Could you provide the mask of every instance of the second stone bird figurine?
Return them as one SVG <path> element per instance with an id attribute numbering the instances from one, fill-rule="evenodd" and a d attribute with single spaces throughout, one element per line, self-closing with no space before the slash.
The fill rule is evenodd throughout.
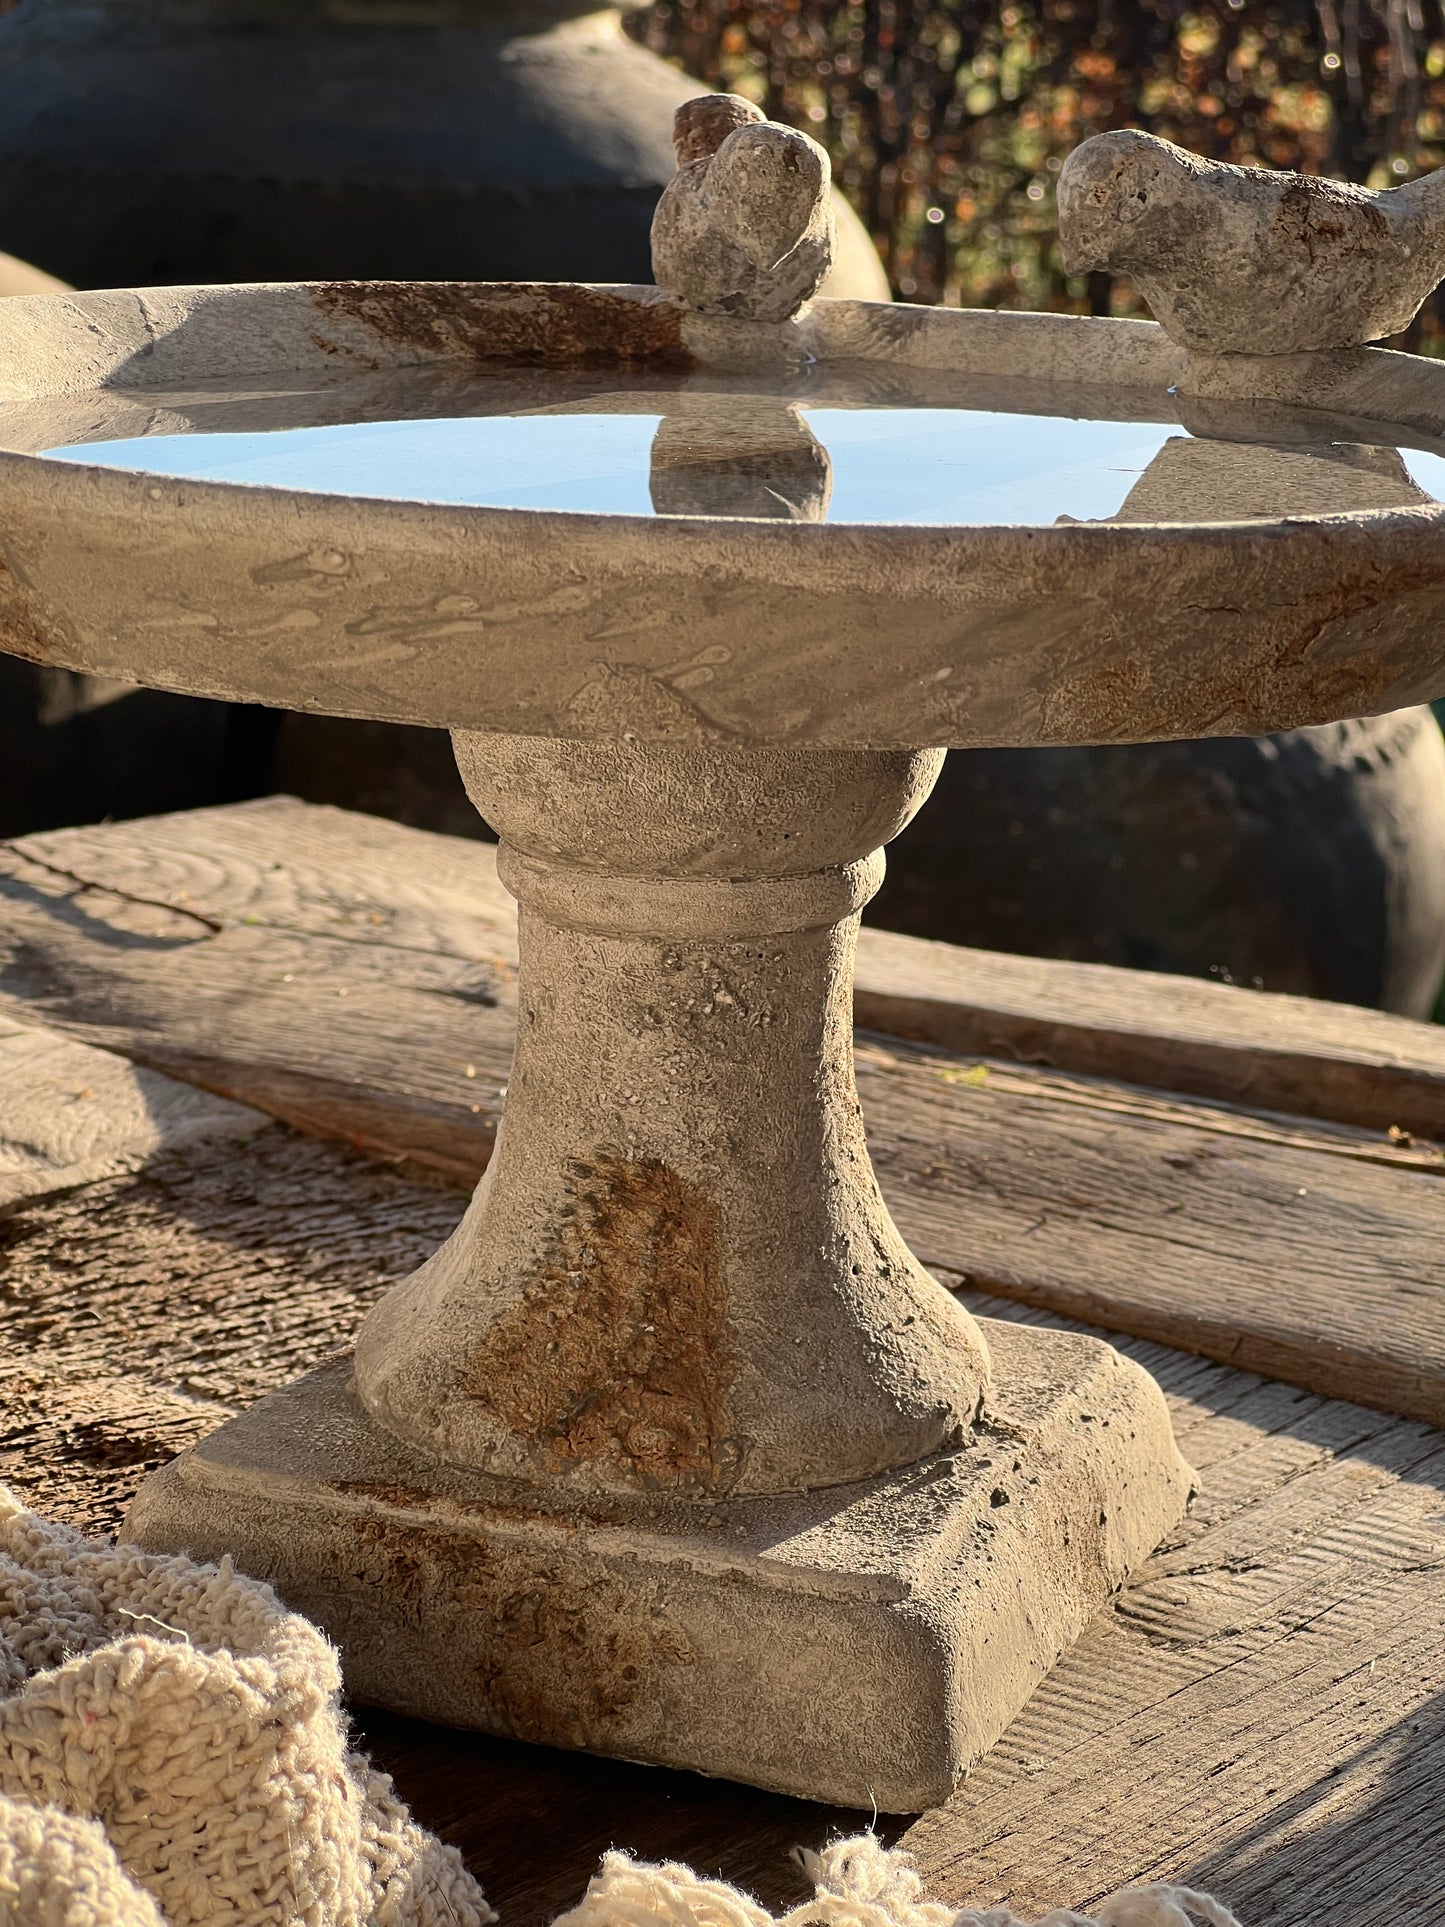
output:
<path id="1" fill-rule="evenodd" d="M 1059 227 L 1066 273 L 1117 270 L 1132 277 L 1159 323 L 1174 341 L 1196 353 L 1274 355 L 1358 347 L 1405 328 L 1445 275 L 1445 168 L 1395 189 L 1375 191 L 1294 173 L 1216 163 L 1137 129 L 1092 136 L 1069 154 L 1058 180 Z"/>
<path id="2" fill-rule="evenodd" d="M 655 284 L 697 312 L 765 322 L 785 321 L 815 295 L 832 264 L 836 236 L 830 196 L 831 171 L 827 153 L 807 135 L 768 121 L 749 101 L 734 95 L 707 95 L 685 103 L 677 110 L 673 140 L 680 170 L 661 195 L 651 230 Z"/>

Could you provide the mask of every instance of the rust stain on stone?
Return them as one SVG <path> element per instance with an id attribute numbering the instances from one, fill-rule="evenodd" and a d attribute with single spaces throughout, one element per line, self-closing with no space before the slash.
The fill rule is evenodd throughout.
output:
<path id="1" fill-rule="evenodd" d="M 456 358 L 500 360 L 519 365 L 625 364 L 677 368 L 692 364 L 682 338 L 682 310 L 670 301 L 638 301 L 604 289 L 569 283 L 361 282 L 326 283 L 313 290 L 311 300 L 326 317 L 360 323 L 382 342 Z"/>
<path id="2" fill-rule="evenodd" d="M 582 1585 L 562 1567 L 518 1559 L 498 1563 L 476 1602 L 489 1632 L 488 1648 L 476 1669 L 479 1683 L 506 1732 L 524 1740 L 584 1749 L 605 1743 L 629 1724 L 653 1687 L 657 1674 L 690 1663 L 692 1656 L 685 1638 L 655 1611 L 644 1611 L 636 1589 L 597 1569 Z"/>
<path id="3" fill-rule="evenodd" d="M 736 1474 L 737 1453 L 728 1429 L 727 1396 L 732 1373 L 725 1309 L 720 1218 L 716 1206 L 661 1161 L 602 1158 L 574 1172 L 572 1198 L 553 1247 L 528 1283 L 521 1300 L 493 1326 L 469 1364 L 469 1391 L 508 1430 L 542 1445 L 557 1470 L 576 1462 L 604 1463 L 637 1491 L 726 1491 Z"/>
<path id="4" fill-rule="evenodd" d="M 1303 244 L 1312 262 L 1318 247 L 1343 243 L 1343 252 L 1372 255 L 1379 242 L 1391 238 L 1390 223 L 1374 204 L 1343 194 L 1337 185 L 1314 176 L 1296 176 L 1286 183 L 1274 218 L 1283 236 Z"/>
<path id="5" fill-rule="evenodd" d="M 353 1525 L 348 1583 L 385 1599 L 387 1619 L 423 1644 L 449 1648 L 446 1627 L 464 1627 L 460 1642 L 472 1647 L 471 1676 L 499 1731 L 529 1741 L 587 1750 L 604 1746 L 635 1722 L 638 1707 L 646 1707 L 659 1679 L 694 1664 L 695 1655 L 684 1631 L 670 1619 L 652 1587 L 616 1577 L 599 1562 L 578 1572 L 571 1561 L 437 1534 L 420 1535 L 411 1522 L 361 1519 Z M 329 1598 L 303 1598 L 302 1606 L 331 1627 L 351 1664 L 346 1628 L 336 1625 Z"/>
<path id="6" fill-rule="evenodd" d="M 1218 654 L 1228 665 L 1211 671 L 1200 664 L 1198 652 L 1181 649 L 1174 657 L 1157 649 L 1145 660 L 1119 640 L 1119 656 L 1098 669 L 1061 681 L 1046 697 L 1044 738 L 1057 742 L 1146 741 L 1206 734 L 1220 724 L 1232 732 L 1270 733 L 1333 717 L 1373 713 L 1402 675 L 1399 655 L 1363 639 L 1348 653 L 1312 661 L 1312 654 L 1330 628 L 1421 593 L 1445 589 L 1445 568 L 1433 563 L 1359 569 L 1275 612 L 1271 640 L 1249 649 L 1231 628 L 1243 611 L 1220 605 Z"/>
<path id="7" fill-rule="evenodd" d="M 15 574 L 0 555 L 0 651 L 42 664 L 55 660 L 54 640 L 35 616 L 25 589 Z"/>

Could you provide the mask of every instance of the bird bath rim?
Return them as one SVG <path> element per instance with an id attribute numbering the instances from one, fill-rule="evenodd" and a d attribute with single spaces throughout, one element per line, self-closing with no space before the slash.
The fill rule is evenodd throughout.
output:
<path id="1" fill-rule="evenodd" d="M 817 524 L 428 504 L 220 482 L 182 481 L 0 451 L 0 643 L 34 660 L 195 693 L 453 728 L 570 738 L 883 748 L 1076 743 L 1271 731 L 1393 708 L 1445 694 L 1445 506 L 1368 509 L 1267 521 L 1046 525 Z M 794 322 L 766 325 L 690 315 L 654 288 L 546 284 L 356 283 L 126 291 L 13 300 L 0 309 L 0 406 L 182 388 L 188 380 L 476 363 L 738 372 L 837 363 L 1177 394 L 1195 408 L 1246 402 L 1315 408 L 1437 441 L 1445 430 L 1445 364 L 1373 349 L 1271 359 L 1188 356 L 1150 322 L 818 300 Z"/>

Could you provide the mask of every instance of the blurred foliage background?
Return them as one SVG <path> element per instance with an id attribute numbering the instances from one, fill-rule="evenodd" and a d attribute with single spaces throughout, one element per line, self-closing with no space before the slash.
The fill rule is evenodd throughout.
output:
<path id="1" fill-rule="evenodd" d="M 1325 174 L 1375 187 L 1391 186 L 1445 162 L 1445 0 L 1038 0 L 662 0 L 628 23 L 636 38 L 714 85 L 745 94 L 774 117 L 812 132 L 830 151 L 838 180 L 873 233 L 899 298 L 926 303 L 1127 314 L 1145 311 L 1125 279 L 1065 276 L 1057 245 L 1052 186 L 1065 155 L 1089 133 L 1139 125 L 1212 158 Z M 1439 293 L 1398 346 L 1445 354 L 1445 302 Z"/>

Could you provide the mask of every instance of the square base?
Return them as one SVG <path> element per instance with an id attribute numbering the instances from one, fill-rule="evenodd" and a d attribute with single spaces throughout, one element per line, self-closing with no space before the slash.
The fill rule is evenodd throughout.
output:
<path id="1" fill-rule="evenodd" d="M 1158 1387 L 1139 1367 L 1096 1339 L 984 1320 L 995 1367 L 991 1408 L 961 1449 L 864 1482 L 782 1499 L 594 1504 L 439 1464 L 377 1426 L 351 1392 L 346 1358 L 267 1398 L 148 1480 L 130 1510 L 124 1536 L 143 1547 L 215 1559 L 227 1553 L 338 1642 L 350 1697 L 449 1725 L 732 1778 L 812 1799 L 906 1814 L 946 1799 L 965 1769 L 990 1746 L 1106 1598 L 1181 1516 L 1191 1487 Z"/>

